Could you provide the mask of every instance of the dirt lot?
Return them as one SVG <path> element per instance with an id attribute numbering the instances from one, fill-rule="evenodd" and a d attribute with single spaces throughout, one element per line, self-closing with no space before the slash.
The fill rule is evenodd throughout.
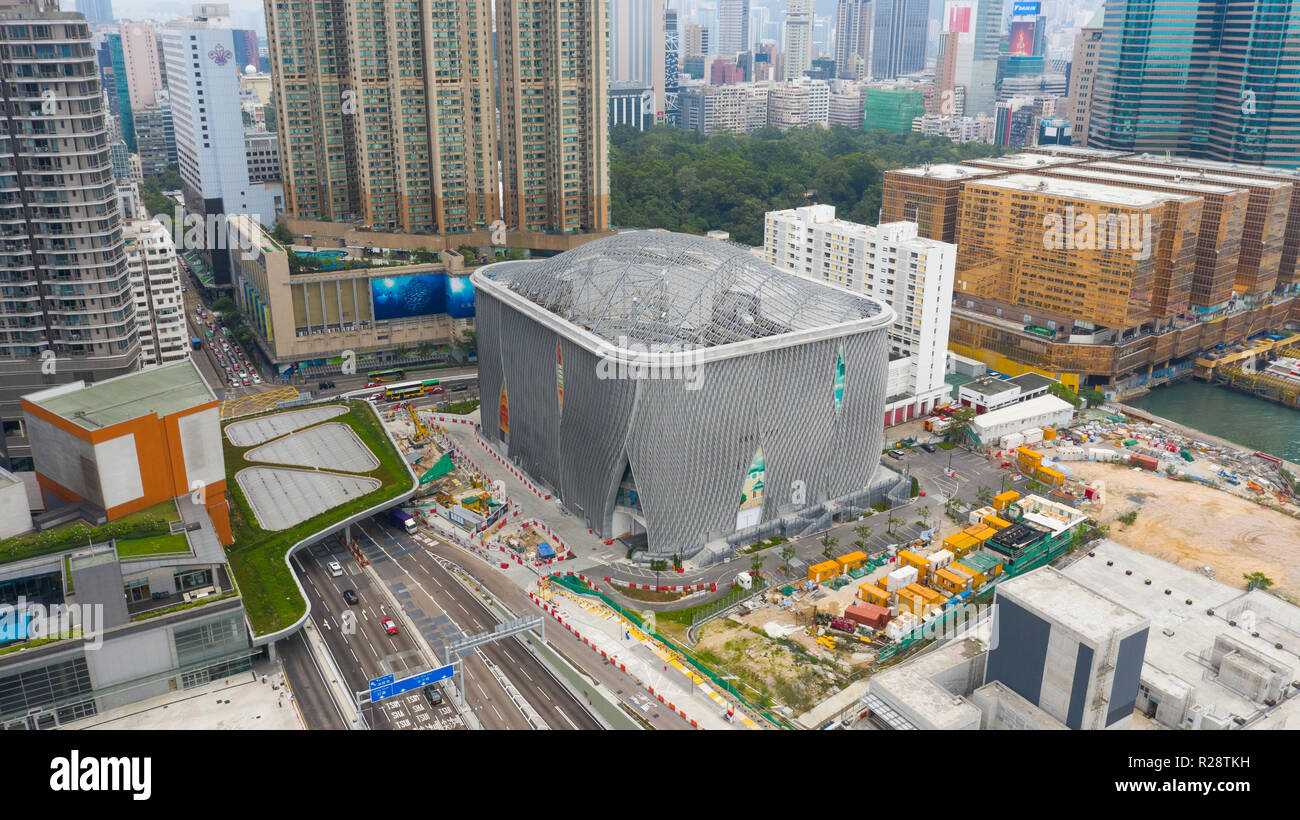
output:
<path id="1" fill-rule="evenodd" d="M 743 687 L 739 690 L 752 697 L 756 689 L 765 696 L 791 708 L 797 714 L 804 712 L 820 701 L 843 688 L 849 681 L 847 674 L 830 664 L 809 659 L 762 633 L 762 626 L 742 625 L 730 620 L 716 619 L 702 627 L 696 652 L 706 663 L 736 675 L 752 689 Z M 762 612 L 772 619 L 774 610 L 766 607 Z"/>
<path id="2" fill-rule="evenodd" d="M 1150 472 L 1135 472 L 1132 468 L 1100 463 L 1073 462 L 1074 476 L 1085 480 L 1102 479 L 1106 484 L 1107 505 L 1086 507 L 1094 516 L 1111 527 L 1111 537 L 1120 543 L 1188 569 L 1207 565 L 1214 568 L 1217 581 L 1244 588 L 1243 573 L 1260 571 L 1275 582 L 1275 590 L 1292 600 L 1300 600 L 1300 521 L 1213 488 L 1171 480 Z M 1139 512 L 1134 523 L 1127 527 L 1115 519 L 1135 509 Z"/>

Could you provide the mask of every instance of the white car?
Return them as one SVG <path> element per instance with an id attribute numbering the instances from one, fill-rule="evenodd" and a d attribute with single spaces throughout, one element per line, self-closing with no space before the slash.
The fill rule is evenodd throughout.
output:
<path id="1" fill-rule="evenodd" d="M 327 565 L 329 573 L 332 577 L 339 577 L 343 575 L 343 569 L 338 561 L 330 561 Z"/>

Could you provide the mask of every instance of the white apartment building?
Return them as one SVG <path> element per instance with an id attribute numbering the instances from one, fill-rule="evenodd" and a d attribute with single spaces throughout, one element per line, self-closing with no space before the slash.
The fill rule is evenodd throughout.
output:
<path id="1" fill-rule="evenodd" d="M 830 88 L 826 80 L 813 80 L 805 77 L 799 80 L 773 85 L 768 93 L 767 124 L 782 129 L 812 125 L 829 126 Z"/>
<path id="2" fill-rule="evenodd" d="M 768 124 L 768 99 L 771 87 L 767 82 L 759 83 L 743 83 L 717 86 L 705 85 L 681 89 L 679 96 L 679 122 L 681 128 L 707 134 L 723 131 L 738 133 L 749 133 Z"/>
<path id="3" fill-rule="evenodd" d="M 126 219 L 123 224 L 126 261 L 135 307 L 141 366 L 146 367 L 183 359 L 190 355 L 179 265 L 173 240 L 159 221 L 152 219 Z"/>
<path id="4" fill-rule="evenodd" d="M 897 318 L 890 332 L 891 355 L 884 422 L 888 426 L 922 416 L 948 400 L 950 389 L 944 380 L 957 246 L 917 236 L 917 224 L 908 222 L 887 223 L 873 227 L 836 219 L 834 206 L 815 205 L 766 213 L 764 237 L 764 258 L 771 264 L 805 277 L 831 283 L 883 300 L 894 308 Z"/>
<path id="5" fill-rule="evenodd" d="M 995 120 L 983 114 L 977 117 L 955 117 L 927 114 L 914 119 L 911 131 L 927 136 L 944 136 L 956 143 L 973 142 L 981 142 L 992 143 L 995 131 Z"/>
<path id="6" fill-rule="evenodd" d="M 250 181 L 240 101 L 240 92 L 228 4 L 200 4 L 193 6 L 193 17 L 170 21 L 161 33 L 179 168 L 187 213 L 217 217 L 223 221 L 226 214 L 254 214 L 267 228 L 274 224 L 277 211 L 283 210 L 283 191 L 279 185 Z M 222 250 L 203 249 L 217 286 L 230 285 L 229 256 Z"/>
<path id="7" fill-rule="evenodd" d="M 784 59 L 782 79 L 789 81 L 803 76 L 811 66 L 814 46 L 813 41 L 813 0 L 787 0 L 784 27 Z"/>

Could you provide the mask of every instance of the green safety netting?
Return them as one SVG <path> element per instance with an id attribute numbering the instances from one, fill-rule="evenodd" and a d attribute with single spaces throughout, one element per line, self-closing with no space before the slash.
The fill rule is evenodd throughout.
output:
<path id="1" fill-rule="evenodd" d="M 423 485 L 444 476 L 454 470 L 455 466 L 451 458 L 450 453 L 444 453 L 442 457 L 430 468 L 424 474 L 420 480 L 420 484 Z"/>

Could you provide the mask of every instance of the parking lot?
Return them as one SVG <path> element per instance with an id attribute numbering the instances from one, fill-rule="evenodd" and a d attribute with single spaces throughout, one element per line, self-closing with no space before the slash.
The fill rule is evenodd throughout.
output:
<path id="1" fill-rule="evenodd" d="M 949 450 L 939 448 L 933 453 L 927 453 L 918 445 L 911 449 L 905 449 L 906 455 L 900 460 L 891 460 L 895 469 L 906 469 L 917 478 L 921 491 L 941 505 L 950 497 L 956 497 L 968 506 L 975 504 L 978 488 L 983 485 L 996 494 L 1005 487 L 1020 489 L 1018 485 L 1025 482 L 1014 482 L 1015 470 L 998 466 L 1007 459 L 988 456 L 959 447 Z M 948 476 L 949 464 L 956 478 Z"/>

